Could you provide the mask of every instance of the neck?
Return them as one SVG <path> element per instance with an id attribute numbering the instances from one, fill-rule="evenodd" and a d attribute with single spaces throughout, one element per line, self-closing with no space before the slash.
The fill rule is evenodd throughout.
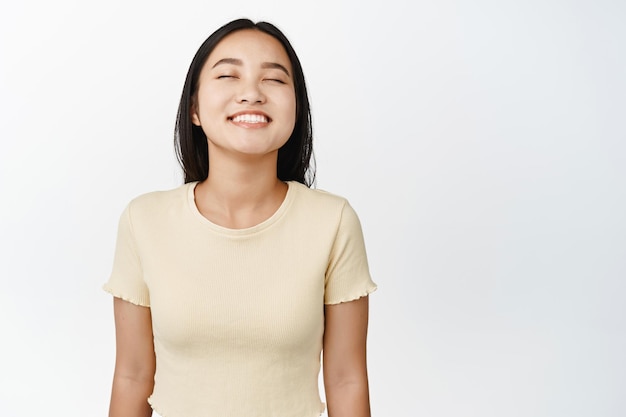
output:
<path id="1" fill-rule="evenodd" d="M 246 161 L 222 158 L 209 161 L 209 174 L 206 180 L 197 185 L 195 191 L 196 204 L 201 213 L 210 220 L 225 227 L 238 228 L 250 227 L 268 218 L 278 209 L 285 197 L 288 186 L 277 178 L 277 153 L 264 158 L 251 158 Z"/>
<path id="2" fill-rule="evenodd" d="M 263 158 L 248 158 L 244 157 L 239 160 L 235 159 L 217 158 L 209 160 L 209 174 L 207 178 L 201 185 L 204 190 L 208 190 L 226 204 L 228 201 L 251 202 L 263 199 L 284 185 L 277 177 L 277 152 L 273 155 L 267 155 Z"/>

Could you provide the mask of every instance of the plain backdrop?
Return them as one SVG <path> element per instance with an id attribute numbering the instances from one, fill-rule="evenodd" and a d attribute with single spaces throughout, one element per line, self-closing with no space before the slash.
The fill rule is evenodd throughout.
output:
<path id="1" fill-rule="evenodd" d="M 373 415 L 380 417 L 625 416 L 626 402 L 626 2 L 614 0 L 347 1 L 159 1 L 2 1 L 0 18 L 0 416 L 106 416 L 114 361 L 114 333 L 111 297 L 100 289 L 110 273 L 118 217 L 129 200 L 140 193 L 176 187 L 183 181 L 173 153 L 174 117 L 187 68 L 198 46 L 215 29 L 237 16 L 272 21 L 288 35 L 303 62 L 312 104 L 319 187 L 348 198 L 362 220 L 372 274 L 380 289 L 371 296 L 369 363 Z"/>

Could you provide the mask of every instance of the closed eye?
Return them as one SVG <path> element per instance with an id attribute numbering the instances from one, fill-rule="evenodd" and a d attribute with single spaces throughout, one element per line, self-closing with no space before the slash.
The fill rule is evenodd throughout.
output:
<path id="1" fill-rule="evenodd" d="M 285 82 L 279 79 L 266 79 L 266 81 L 270 81 L 275 82 L 282 84 L 285 84 Z"/>
<path id="2" fill-rule="evenodd" d="M 221 75 L 216 78 L 218 79 L 223 79 L 232 78 L 236 78 L 235 76 L 231 75 Z"/>

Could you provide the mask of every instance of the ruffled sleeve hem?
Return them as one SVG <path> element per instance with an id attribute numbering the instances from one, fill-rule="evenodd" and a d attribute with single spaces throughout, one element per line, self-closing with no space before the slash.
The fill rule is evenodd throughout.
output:
<path id="1" fill-rule="evenodd" d="M 374 283 L 365 289 L 357 292 L 357 291 L 348 294 L 338 298 L 330 298 L 324 301 L 324 305 L 331 305 L 336 304 L 353 301 L 363 297 L 367 296 L 377 290 L 377 287 Z"/>
<path id="2" fill-rule="evenodd" d="M 150 302 L 149 297 L 143 296 L 139 296 L 131 295 L 127 293 L 119 291 L 113 288 L 108 284 L 106 284 L 101 288 L 105 291 L 118 298 L 136 305 L 144 307 L 150 307 Z"/>

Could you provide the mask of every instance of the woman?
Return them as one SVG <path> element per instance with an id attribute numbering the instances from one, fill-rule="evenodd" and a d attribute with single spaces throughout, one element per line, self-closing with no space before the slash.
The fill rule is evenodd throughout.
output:
<path id="1" fill-rule="evenodd" d="M 344 198 L 309 188 L 314 176 L 308 164 L 312 155 L 310 113 L 303 73 L 297 55 L 284 35 L 272 24 L 241 19 L 225 24 L 202 44 L 190 66 L 178 111 L 176 137 L 178 155 L 185 174 L 185 185 L 174 190 L 151 193 L 138 197 L 129 204 L 121 217 L 113 270 L 105 289 L 113 295 L 116 332 L 116 361 L 109 417 L 150 416 L 153 409 L 164 417 L 314 417 L 325 410 L 318 393 L 320 354 L 323 349 L 323 376 L 329 417 L 363 417 L 370 416 L 366 364 L 368 294 L 376 288 L 369 275 L 361 229 L 357 216 Z"/>

